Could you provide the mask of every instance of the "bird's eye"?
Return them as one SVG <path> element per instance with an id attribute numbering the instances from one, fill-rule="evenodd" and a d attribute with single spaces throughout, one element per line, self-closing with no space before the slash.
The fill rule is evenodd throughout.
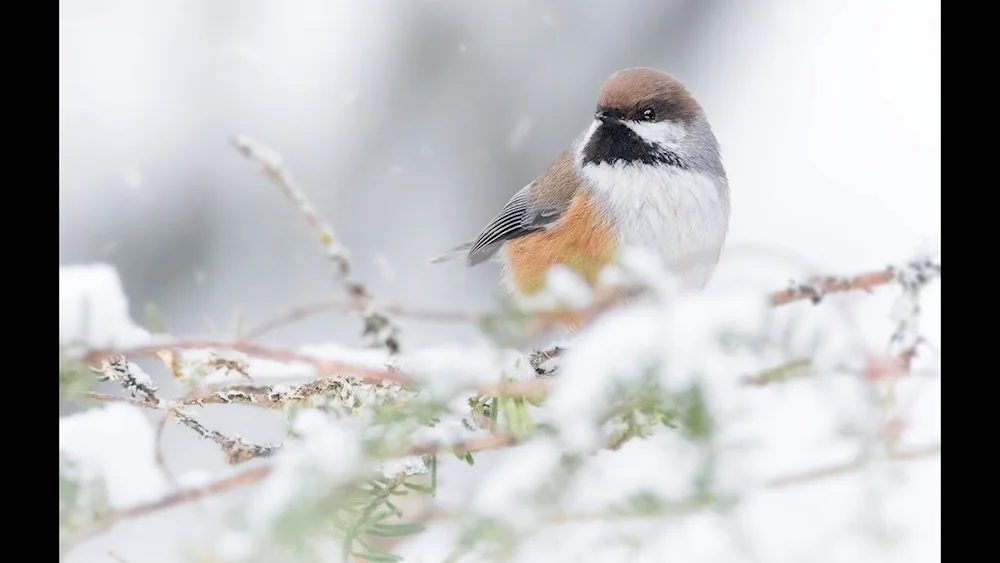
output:
<path id="1" fill-rule="evenodd" d="M 642 112 L 642 119 L 646 121 L 653 121 L 656 116 L 655 111 L 651 108 L 645 108 Z"/>

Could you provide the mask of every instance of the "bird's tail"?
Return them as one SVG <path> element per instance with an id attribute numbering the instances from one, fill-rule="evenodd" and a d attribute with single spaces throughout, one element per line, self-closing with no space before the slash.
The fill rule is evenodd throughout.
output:
<path id="1" fill-rule="evenodd" d="M 448 261 L 462 256 L 467 254 L 472 245 L 472 242 L 466 242 L 454 248 L 447 253 L 433 258 L 429 261 L 432 263 L 439 263 Z"/>

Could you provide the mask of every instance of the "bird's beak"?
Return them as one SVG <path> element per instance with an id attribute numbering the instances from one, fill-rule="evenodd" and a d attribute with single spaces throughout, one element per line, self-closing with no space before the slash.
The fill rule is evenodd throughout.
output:
<path id="1" fill-rule="evenodd" d="M 607 111 L 602 110 L 595 113 L 595 118 L 603 123 L 608 123 L 612 118 Z"/>

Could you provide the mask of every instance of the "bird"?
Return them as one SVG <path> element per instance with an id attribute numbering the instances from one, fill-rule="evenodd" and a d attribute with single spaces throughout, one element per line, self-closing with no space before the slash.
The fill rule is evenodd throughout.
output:
<path id="1" fill-rule="evenodd" d="M 654 68 L 634 67 L 616 71 L 601 86 L 592 120 L 542 174 L 515 193 L 476 237 L 431 260 L 438 263 L 462 257 L 470 268 L 493 258 L 501 261 L 503 284 L 514 297 L 534 296 L 545 288 L 547 271 L 554 266 L 565 266 L 594 287 L 602 270 L 614 261 L 624 248 L 637 247 L 659 258 L 678 278 L 684 287 L 703 288 L 713 275 L 728 233 L 730 214 L 730 191 L 717 140 L 703 109 L 688 89 L 676 77 Z"/>

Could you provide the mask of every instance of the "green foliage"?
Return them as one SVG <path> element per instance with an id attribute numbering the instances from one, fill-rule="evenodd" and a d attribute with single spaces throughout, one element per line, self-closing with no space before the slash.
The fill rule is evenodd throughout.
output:
<path id="1" fill-rule="evenodd" d="M 663 500 L 654 493 L 647 491 L 641 491 L 632 495 L 620 506 L 612 507 L 610 511 L 618 515 L 637 516 L 654 516 L 662 512 L 665 504 Z"/>
<path id="2" fill-rule="evenodd" d="M 474 322 L 477 328 L 499 346 L 504 347 L 515 347 L 524 343 L 528 333 L 528 327 L 534 318 L 521 308 L 507 295 L 502 295 L 499 299 L 499 306 L 497 312 L 480 314 Z"/>
<path id="3" fill-rule="evenodd" d="M 321 482 L 315 482 L 316 487 L 293 501 L 274 522 L 270 530 L 270 537 L 257 536 L 259 551 L 255 552 L 252 561 L 286 560 L 308 562 L 328 560 L 324 553 L 326 547 L 323 541 L 332 536 L 341 540 L 341 559 L 346 562 L 361 558 L 367 561 L 397 561 L 396 556 L 376 548 L 374 540 L 380 538 L 397 538 L 420 533 L 425 528 L 420 524 L 397 521 L 404 514 L 392 499 L 414 492 L 431 494 L 431 488 L 416 482 L 417 476 L 400 475 L 393 478 L 371 475 L 350 483 L 324 488 Z"/>
<path id="4" fill-rule="evenodd" d="M 663 427 L 676 428 L 678 424 L 678 402 L 677 397 L 663 391 L 655 367 L 649 367 L 636 385 L 627 386 L 622 384 L 615 385 L 609 393 L 609 411 L 604 418 L 612 430 L 608 443 L 609 448 L 616 449 L 634 437 L 648 437 Z"/>
<path id="5" fill-rule="evenodd" d="M 445 561 L 451 562 L 456 561 L 464 555 L 476 552 L 481 555 L 483 559 L 493 561 L 512 561 L 518 541 L 518 533 L 499 519 L 479 517 L 470 519 L 463 527 L 456 542 L 455 548 Z"/>
<path id="6" fill-rule="evenodd" d="M 758 373 L 747 380 L 751 383 L 763 385 L 786 382 L 790 380 L 806 376 L 811 372 L 813 361 L 809 358 L 797 358 L 775 367 Z"/>
<path id="7" fill-rule="evenodd" d="M 429 400 L 424 397 L 413 396 L 409 401 L 393 400 L 371 405 L 368 438 L 365 444 L 367 454 L 377 458 L 389 458 L 399 455 L 410 447 L 412 434 L 422 427 L 434 427 L 439 423 L 442 415 L 447 409 L 447 405 L 438 401 Z"/>
<path id="8" fill-rule="evenodd" d="M 107 490 L 104 482 L 98 479 L 86 480 L 81 476 L 75 463 L 60 452 L 59 457 L 59 530 L 60 553 L 64 554 L 81 534 L 92 528 L 104 516 L 109 512 Z"/>
<path id="9" fill-rule="evenodd" d="M 152 302 L 148 302 L 145 307 L 145 312 L 147 329 L 152 333 L 166 334 L 167 331 L 164 320 L 157 306 Z"/>
<path id="10" fill-rule="evenodd" d="M 678 397 L 678 406 L 680 429 L 683 435 L 694 442 L 707 442 L 715 435 L 715 423 L 705 396 L 701 383 L 696 383 Z"/>
<path id="11" fill-rule="evenodd" d="M 68 359 L 61 355 L 59 367 L 59 400 L 69 400 L 84 406 L 91 406 L 95 401 L 87 397 L 87 393 L 91 390 L 94 380 L 93 373 L 80 361 Z"/>
<path id="12" fill-rule="evenodd" d="M 350 561 L 351 556 L 358 557 L 368 561 L 399 561 L 398 556 L 379 550 L 372 545 L 371 538 L 396 538 L 421 533 L 425 528 L 423 524 L 410 522 L 391 522 L 391 520 L 400 518 L 404 515 L 390 499 L 394 496 L 403 496 L 412 491 L 433 495 L 433 488 L 413 482 L 413 476 L 399 475 L 393 478 L 378 477 L 371 479 L 346 497 L 346 502 L 341 504 L 334 519 L 335 530 L 342 541 L 342 557 L 345 562 Z"/>
<path id="13" fill-rule="evenodd" d="M 525 399 L 518 397 L 504 397 L 498 399 L 499 409 L 503 414 L 509 434 L 517 441 L 522 441 L 534 434 L 535 426 L 527 410 L 527 405 Z"/>
<path id="14" fill-rule="evenodd" d="M 472 452 L 466 452 L 455 452 L 455 454 L 458 458 L 466 463 L 470 466 L 474 466 L 475 462 Z"/>

